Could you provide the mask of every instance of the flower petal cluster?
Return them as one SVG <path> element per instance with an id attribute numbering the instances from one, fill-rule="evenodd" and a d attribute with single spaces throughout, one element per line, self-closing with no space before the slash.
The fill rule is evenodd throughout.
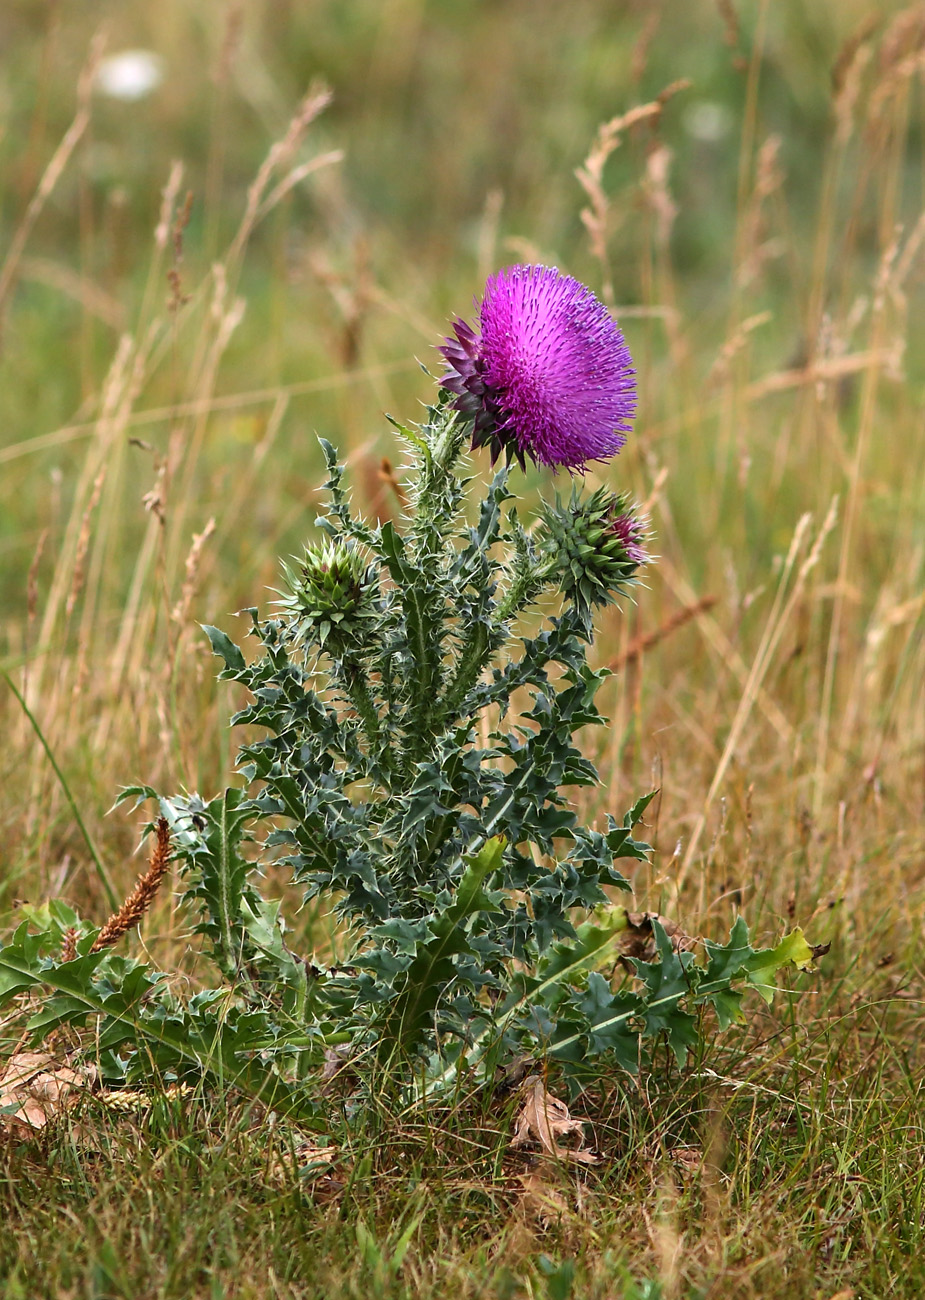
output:
<path id="1" fill-rule="evenodd" d="M 537 265 L 514 265 L 489 277 L 479 309 L 479 331 L 458 318 L 454 323 L 454 335 L 439 349 L 449 367 L 441 382 L 456 397 L 455 408 L 474 419 L 473 446 L 489 445 L 493 462 L 502 453 L 524 466 L 526 456 L 541 465 L 579 469 L 590 461 L 609 458 L 621 449 L 636 409 L 635 374 L 624 337 L 605 306 L 581 283 L 555 269 Z"/>

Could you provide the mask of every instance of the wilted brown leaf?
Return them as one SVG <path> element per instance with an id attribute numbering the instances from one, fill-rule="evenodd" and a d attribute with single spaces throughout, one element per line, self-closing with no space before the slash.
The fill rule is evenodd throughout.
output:
<path id="1" fill-rule="evenodd" d="M 593 1152 L 579 1149 L 583 1138 L 583 1122 L 572 1118 L 565 1103 L 550 1094 L 539 1076 L 533 1075 L 525 1080 L 522 1089 L 525 1100 L 516 1122 L 516 1131 L 511 1143 L 512 1148 L 532 1142 L 538 1143 L 546 1153 L 565 1160 L 571 1160 L 590 1165 L 599 1163 L 600 1157 Z M 578 1136 L 578 1147 L 565 1147 L 559 1145 L 559 1139 Z"/>
<path id="2" fill-rule="evenodd" d="M 693 1146 L 678 1146 L 669 1151 L 670 1158 L 674 1166 L 682 1175 L 691 1176 L 699 1173 L 703 1166 L 704 1154 L 701 1148 Z"/>
<path id="3" fill-rule="evenodd" d="M 95 1080 L 95 1072 L 89 1067 L 74 1068 L 45 1052 L 20 1051 L 10 1058 L 0 1072 L 0 1128 L 23 1132 L 42 1129 L 55 1117 L 71 1109 Z"/>
<path id="4" fill-rule="evenodd" d="M 355 1082 L 356 1078 L 355 1072 L 351 1065 L 353 1050 L 349 1044 L 326 1048 L 321 1076 L 321 1088 L 323 1093 L 328 1094 L 345 1085 L 350 1086 Z"/>
<path id="5" fill-rule="evenodd" d="M 517 1208 L 520 1215 L 529 1223 L 534 1223 L 545 1229 L 559 1226 L 570 1215 L 570 1209 L 562 1192 L 545 1182 L 541 1175 L 534 1171 L 519 1180 L 523 1189 Z"/>
<path id="6" fill-rule="evenodd" d="M 337 1159 L 337 1149 L 334 1145 L 320 1146 L 309 1139 L 299 1143 L 291 1149 L 277 1150 L 267 1164 L 266 1177 L 268 1184 L 276 1186 L 288 1185 L 294 1177 L 298 1179 L 311 1179 L 323 1175 L 330 1178 L 330 1172 Z"/>
<path id="7" fill-rule="evenodd" d="M 618 935 L 618 946 L 621 959 L 633 958 L 647 962 L 654 961 L 657 956 L 657 948 L 652 926 L 653 920 L 659 922 L 676 951 L 689 951 L 695 947 L 699 940 L 686 934 L 678 923 L 665 916 L 652 912 L 626 912 L 627 928 Z"/>

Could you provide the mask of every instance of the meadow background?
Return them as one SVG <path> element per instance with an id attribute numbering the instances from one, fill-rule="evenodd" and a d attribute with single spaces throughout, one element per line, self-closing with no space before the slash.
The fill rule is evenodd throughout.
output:
<path id="1" fill-rule="evenodd" d="M 923 1294 L 922 929 L 925 895 L 925 463 L 923 342 L 925 7 L 853 0 L 602 3 L 598 0 L 348 0 L 62 4 L 7 0 L 0 12 L 0 661 L 34 716 L 0 683 L 0 918 L 12 924 L 18 903 L 60 895 L 100 922 L 109 910 L 88 840 L 119 895 L 134 879 L 138 819 L 109 811 L 121 784 L 217 791 L 232 768 L 234 691 L 219 689 L 200 621 L 241 634 L 233 611 L 272 599 L 279 562 L 311 535 L 324 435 L 348 458 L 356 494 L 371 517 L 397 514 L 401 461 L 382 412 L 408 420 L 433 393 L 434 346 L 495 268 L 517 260 L 553 263 L 586 282 L 614 308 L 638 365 L 637 430 L 618 459 L 588 476 L 631 491 L 651 514 L 659 559 L 635 605 L 603 615 L 594 657 L 617 670 L 600 697 L 612 725 L 586 742 L 602 769 L 604 788 L 582 796 L 592 822 L 657 785 L 647 830 L 656 854 L 634 877 L 636 904 L 675 916 L 690 933 L 722 938 L 739 909 L 765 940 L 796 923 L 832 951 L 773 1008 L 724 1038 L 685 1078 L 667 1068 L 640 1090 L 612 1080 L 590 1118 L 609 1165 L 599 1177 L 562 1176 L 552 1212 L 532 1209 L 523 1166 L 504 1165 L 505 1117 L 495 1116 L 496 1180 L 468 1169 L 460 1134 L 383 1133 L 360 1182 L 324 1204 L 270 1169 L 265 1144 L 220 1115 L 221 1141 L 179 1120 L 152 1156 L 139 1128 L 114 1127 L 90 1164 L 69 1139 L 48 1159 L 4 1155 L 3 1295 L 265 1295 L 800 1296 Z M 159 56 L 161 84 L 134 102 L 106 95 L 99 60 L 138 47 Z M 196 985 L 196 957 L 166 897 L 145 923 L 150 956 Z M 564 484 L 534 469 L 517 483 L 528 503 Z M 324 928 L 299 940 L 328 954 L 337 937 Z"/>

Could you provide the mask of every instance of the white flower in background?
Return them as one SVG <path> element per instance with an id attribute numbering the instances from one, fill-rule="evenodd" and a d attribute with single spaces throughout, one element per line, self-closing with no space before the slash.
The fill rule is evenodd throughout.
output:
<path id="1" fill-rule="evenodd" d="M 734 125 L 732 112 L 724 104 L 712 101 L 702 100 L 690 104 L 683 113 L 682 122 L 685 130 L 693 139 L 705 143 L 718 143 L 729 135 Z"/>
<path id="2" fill-rule="evenodd" d="M 163 64 L 161 58 L 151 51 L 133 48 L 108 57 L 101 61 L 96 76 L 96 86 L 101 93 L 115 99 L 130 102 L 141 100 L 157 88 L 163 80 Z"/>

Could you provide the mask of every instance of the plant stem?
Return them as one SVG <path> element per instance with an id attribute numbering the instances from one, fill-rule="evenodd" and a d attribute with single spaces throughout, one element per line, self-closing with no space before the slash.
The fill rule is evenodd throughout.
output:
<path id="1" fill-rule="evenodd" d="M 494 647 L 493 629 L 482 622 L 476 622 L 471 625 L 459 657 L 456 673 L 445 694 L 441 710 L 441 717 L 444 725 L 449 725 L 457 714 L 468 692 L 472 689 L 489 658 Z"/>
<path id="2" fill-rule="evenodd" d="M 368 685 L 365 672 L 358 660 L 351 658 L 342 660 L 343 680 L 350 699 L 359 716 L 371 750 L 377 750 L 380 743 L 380 722 L 373 698 Z"/>
<path id="3" fill-rule="evenodd" d="M 75 819 L 86 844 L 105 894 L 111 911 L 116 912 L 119 908 L 121 901 L 112 884 L 111 880 L 86 827 L 74 797 L 37 720 L 29 708 L 24 698 L 7 672 L 0 669 L 4 678 L 17 699 L 25 715 L 32 726 L 49 760 L 70 805 Z"/>

